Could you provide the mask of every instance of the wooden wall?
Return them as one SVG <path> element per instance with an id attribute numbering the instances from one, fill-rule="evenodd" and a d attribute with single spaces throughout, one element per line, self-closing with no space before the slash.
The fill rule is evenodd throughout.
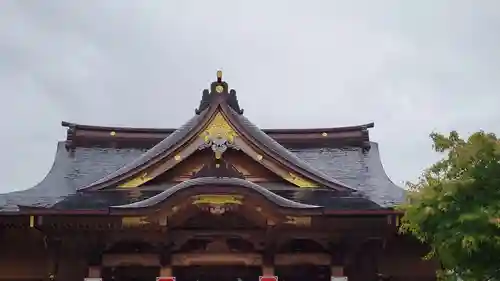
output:
<path id="1" fill-rule="evenodd" d="M 48 280 L 51 267 L 49 254 L 45 246 L 44 238 L 41 232 L 33 229 L 4 229 L 0 239 L 0 281 L 8 280 L 13 281 Z M 415 280 L 424 281 L 435 281 L 435 272 L 438 267 L 437 261 L 426 261 L 422 259 L 428 249 L 409 237 L 399 236 L 387 242 L 378 253 L 375 266 L 379 272 L 387 276 L 392 276 L 394 281 L 404 280 L 409 281 Z M 64 241 L 59 264 L 58 281 L 83 280 L 87 273 L 87 263 L 84 255 L 66 243 L 71 244 L 71 241 Z M 361 264 L 353 264 L 354 268 L 358 271 L 372 266 Z M 364 276 L 353 276 L 351 280 L 356 281 Z M 364 252 L 360 255 L 368 254 Z"/>
<path id="2" fill-rule="evenodd" d="M 59 262 L 58 281 L 66 281 L 83 280 L 87 276 L 88 270 L 88 266 L 87 261 L 85 256 L 80 252 L 75 251 L 67 247 L 63 243 L 63 246 L 61 254 L 61 258 Z"/>
<path id="3" fill-rule="evenodd" d="M 0 239 L 0 280 L 41 280 L 47 278 L 49 269 L 48 264 L 48 254 L 45 248 L 43 236 L 37 231 L 33 229 L 4 229 Z"/>
<path id="4" fill-rule="evenodd" d="M 396 280 L 406 280 L 410 281 L 415 280 L 427 281 L 431 280 L 435 280 L 435 274 L 439 266 L 438 262 L 434 260 L 424 260 L 423 257 L 427 254 L 429 249 L 411 237 L 399 236 L 398 237 L 388 242 L 378 258 L 378 267 L 380 272 L 386 275 L 394 276 Z"/>
<path id="5" fill-rule="evenodd" d="M 51 272 L 52 266 L 49 253 L 45 246 L 44 235 L 40 232 L 34 229 L 4 229 L 0 239 L 0 281 L 6 280 L 15 281 L 49 280 L 49 276 Z M 63 243 L 61 251 L 58 269 L 58 280 L 66 281 L 75 280 L 83 280 L 86 274 L 87 265 L 86 260 L 82 254 L 74 250 L 74 248 L 68 247 Z"/>

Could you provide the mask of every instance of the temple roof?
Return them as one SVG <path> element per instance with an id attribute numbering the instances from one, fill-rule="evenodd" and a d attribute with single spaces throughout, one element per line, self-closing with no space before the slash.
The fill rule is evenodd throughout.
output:
<path id="1" fill-rule="evenodd" d="M 205 90 L 196 114 L 184 125 L 177 129 L 149 129 L 104 127 L 81 125 L 63 122 L 63 126 L 69 127 L 66 141 L 59 142 L 53 167 L 45 178 L 37 185 L 31 189 L 0 195 L 0 212 L 15 212 L 23 208 L 49 208 L 53 210 L 104 210 L 116 206 L 141 206 L 167 197 L 178 189 L 186 188 L 202 180 L 196 179 L 181 183 L 166 183 L 147 186 L 136 191 L 110 190 L 100 192 L 94 191 L 115 184 L 161 161 L 176 151 L 184 144 L 194 139 L 216 114 L 223 114 L 241 137 L 253 147 L 259 147 L 266 154 L 299 175 L 320 183 L 320 188 L 308 189 L 277 182 L 253 183 L 240 179 L 217 179 L 203 178 L 209 185 L 215 181 L 229 181 L 233 185 L 255 190 L 279 206 L 311 207 L 319 206 L 327 210 L 372 210 L 389 208 L 403 201 L 405 191 L 391 182 L 382 166 L 377 144 L 369 141 L 367 129 L 373 127 L 372 123 L 364 125 L 338 128 L 308 129 L 271 129 L 263 131 L 248 120 L 239 105 L 234 90 L 229 90 L 227 83 L 220 78 L 211 85 L 211 91 Z"/>
<path id="2" fill-rule="evenodd" d="M 71 209 L 104 209 L 110 206 L 128 204 L 146 199 L 157 194 L 171 186 L 167 184 L 146 190 L 137 195 L 132 192 L 115 191 L 80 193 L 77 190 L 117 170 L 135 159 L 148 150 L 140 148 L 80 147 L 70 150 L 66 150 L 66 141 L 58 142 L 54 164 L 48 174 L 40 183 L 29 189 L 0 195 L 0 211 L 17 211 L 19 205 L 26 206 L 53 208 L 64 210 Z M 273 192 L 285 198 L 306 204 L 319 205 L 332 210 L 370 210 L 391 207 L 404 201 L 405 190 L 397 186 L 389 179 L 384 170 L 380 158 L 378 143 L 371 142 L 369 151 L 359 147 L 327 148 L 305 148 L 289 150 L 295 155 L 325 173 L 345 183 L 359 191 L 361 197 L 338 197 L 333 195 L 331 190 L 321 189 L 300 189 L 278 184 L 260 184 Z"/>

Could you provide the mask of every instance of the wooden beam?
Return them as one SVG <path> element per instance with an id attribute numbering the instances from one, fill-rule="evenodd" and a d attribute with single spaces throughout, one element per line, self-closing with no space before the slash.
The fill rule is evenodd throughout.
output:
<path id="1" fill-rule="evenodd" d="M 305 264 L 322 265 L 330 265 L 330 255 L 322 253 L 288 253 L 284 254 L 276 254 L 274 260 L 274 265 L 301 265 Z"/>
<path id="2" fill-rule="evenodd" d="M 172 265 L 175 266 L 207 265 L 237 265 L 254 266 L 258 266 L 262 265 L 262 257 L 260 254 L 250 253 L 187 253 L 185 254 L 176 254 L 172 255 Z"/>
<path id="3" fill-rule="evenodd" d="M 130 253 L 128 254 L 103 254 L 102 261 L 102 265 L 105 267 L 109 267 L 128 266 L 132 265 L 147 266 L 160 266 L 160 259 L 158 254 L 150 254 L 138 253 L 136 254 Z"/>

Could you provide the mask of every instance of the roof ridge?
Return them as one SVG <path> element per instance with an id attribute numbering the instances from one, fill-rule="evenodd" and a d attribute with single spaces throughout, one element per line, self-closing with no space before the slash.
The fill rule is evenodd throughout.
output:
<path id="1" fill-rule="evenodd" d="M 71 128 L 79 130 L 106 131 L 124 132 L 137 133 L 147 132 L 156 133 L 163 133 L 167 134 L 172 133 L 180 128 L 163 128 L 141 127 L 115 126 L 107 125 L 107 126 L 84 124 L 77 123 L 66 121 L 62 121 L 60 126 L 67 128 Z M 261 128 L 261 130 L 268 134 L 271 133 L 321 133 L 325 132 L 327 133 L 338 132 L 355 131 L 367 129 L 375 127 L 374 121 L 369 123 L 355 125 L 328 127 L 300 128 Z"/>

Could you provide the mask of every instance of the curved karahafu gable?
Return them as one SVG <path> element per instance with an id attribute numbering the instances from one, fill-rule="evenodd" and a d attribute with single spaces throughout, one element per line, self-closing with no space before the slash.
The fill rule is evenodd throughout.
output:
<path id="1" fill-rule="evenodd" d="M 240 150 L 280 177 L 298 187 L 316 187 L 325 186 L 343 192 L 350 192 L 354 190 L 345 184 L 332 178 L 316 169 L 290 152 L 263 132 L 242 115 L 243 111 L 238 104 L 235 90 L 229 90 L 227 83 L 221 80 L 220 75 L 217 81 L 212 83 L 210 92 L 205 90 L 199 107 L 196 111 L 196 115 L 189 122 L 132 162 L 115 172 L 83 188 L 92 190 L 105 188 L 114 185 L 127 188 L 140 186 L 172 168 L 198 150 L 211 148 L 214 152 L 214 156 L 218 161 L 227 149 L 233 149 Z"/>
<path id="2" fill-rule="evenodd" d="M 210 186 L 226 187 L 229 193 L 232 187 L 241 187 L 257 193 L 276 205 L 283 208 L 300 209 L 321 209 L 321 206 L 312 205 L 296 202 L 280 196 L 259 185 L 242 179 L 234 178 L 225 178 L 205 177 L 185 181 L 170 188 L 162 192 L 157 195 L 144 200 L 129 204 L 117 206 L 113 206 L 110 208 L 123 209 L 146 208 L 160 204 L 176 194 L 197 186 L 209 187 L 206 189 L 209 194 L 211 191 Z"/>

